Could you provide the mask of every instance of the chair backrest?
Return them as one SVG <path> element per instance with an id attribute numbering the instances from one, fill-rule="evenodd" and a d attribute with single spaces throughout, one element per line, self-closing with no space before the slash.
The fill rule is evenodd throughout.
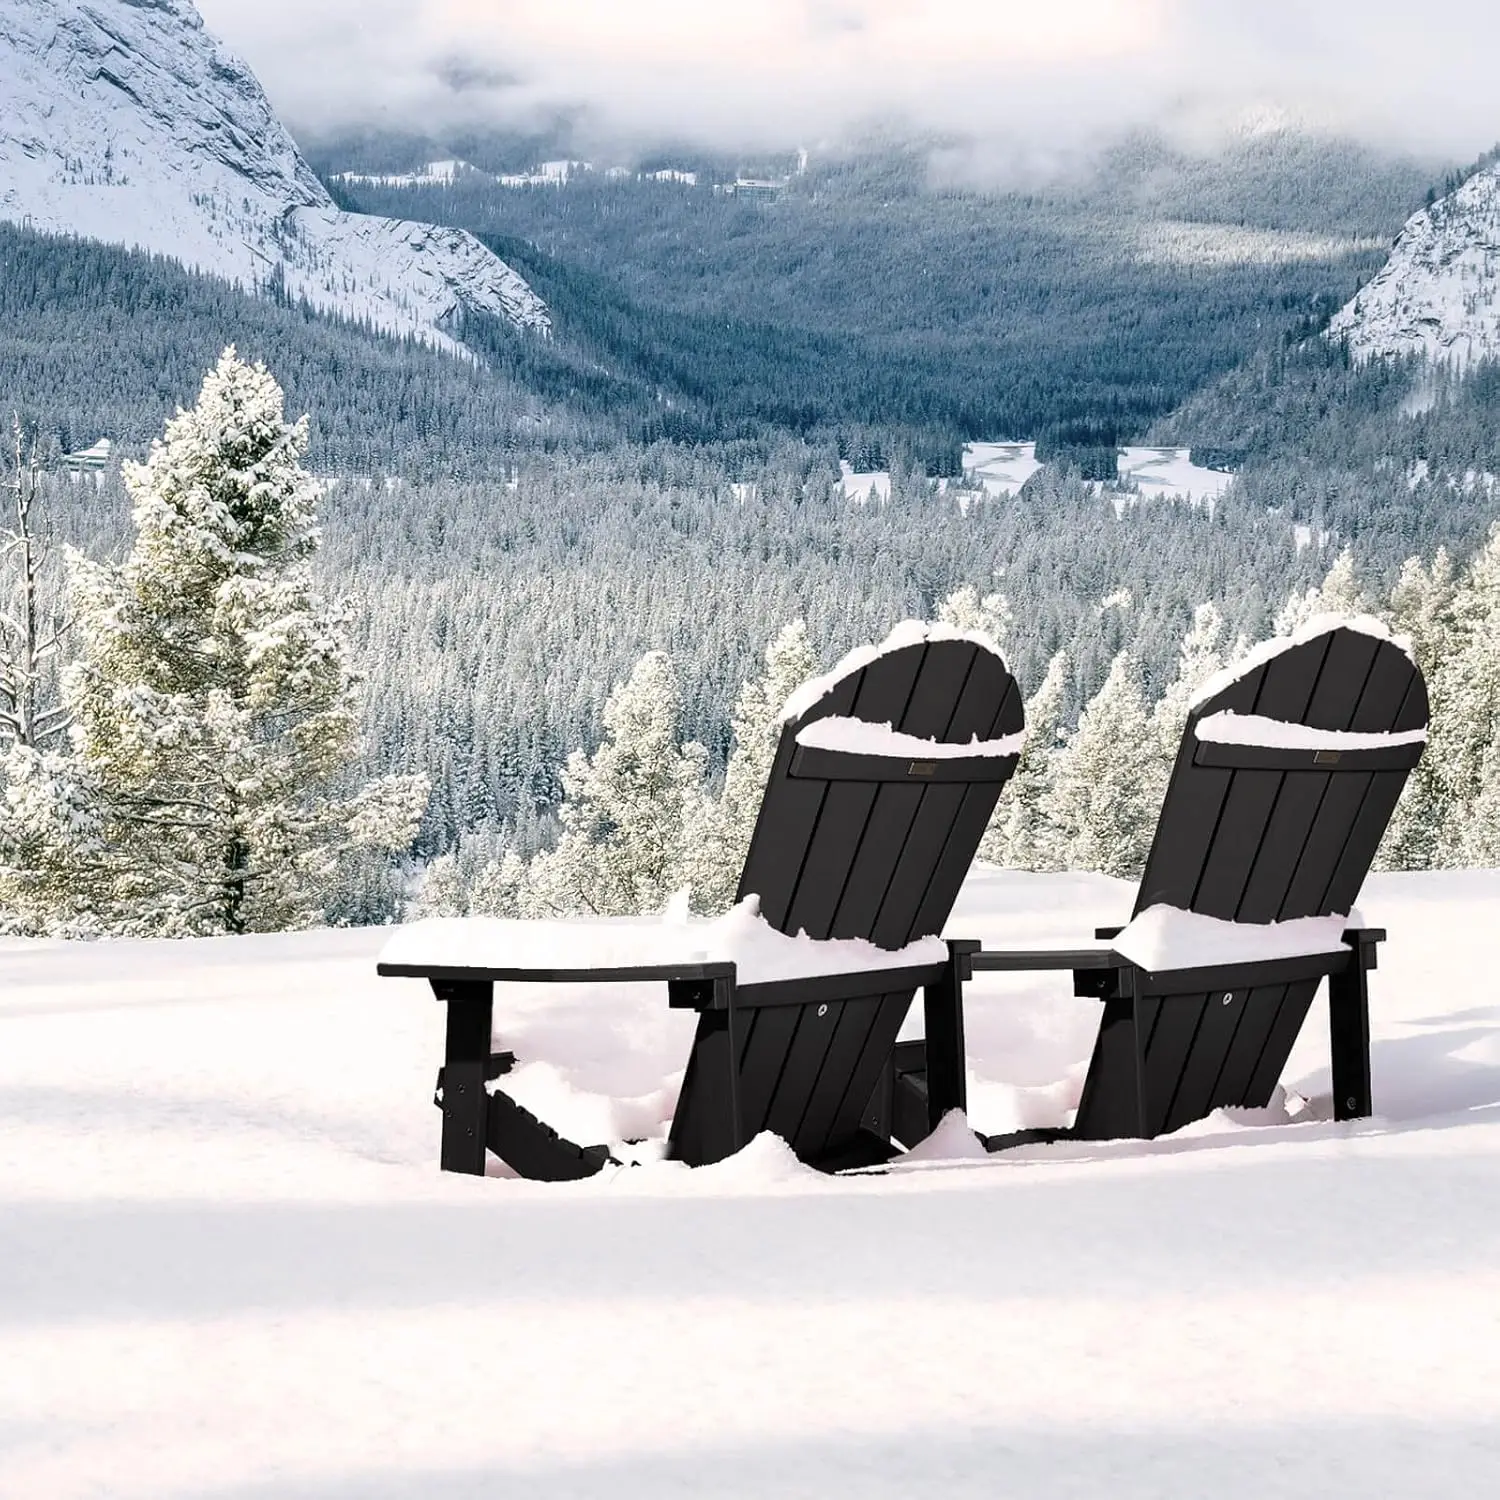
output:
<path id="1" fill-rule="evenodd" d="M 754 893 L 766 922 L 784 932 L 822 938 L 864 938 L 890 950 L 941 932 L 1016 757 L 929 759 L 866 755 L 799 744 L 797 735 L 811 724 L 836 716 L 892 728 L 903 736 L 955 745 L 1003 739 L 1024 727 L 1021 693 L 1000 655 L 983 644 L 935 628 L 914 641 L 875 654 L 831 675 L 821 696 L 785 724 L 740 882 L 740 897 Z M 834 1158 L 858 1136 L 860 1120 L 913 997 L 910 990 L 833 1003 L 746 1010 L 734 1038 L 740 1139 L 771 1128 L 809 1162 Z M 670 1153 L 687 1161 L 712 1161 L 733 1148 L 721 1129 L 729 1066 L 722 1015 L 703 1015 L 672 1128 Z"/>
<path id="2" fill-rule="evenodd" d="M 1259 743 L 1233 743 L 1198 732 L 1212 716 L 1228 714 L 1353 735 L 1409 734 L 1427 727 L 1428 701 L 1422 674 L 1400 646 L 1365 628 L 1333 624 L 1262 652 L 1252 667 L 1193 707 L 1188 719 L 1140 887 L 1135 911 L 1159 904 L 1236 922 L 1263 923 L 1350 912 L 1421 744 L 1325 739 L 1261 728 L 1242 737 Z M 1178 1128 L 1222 1106 L 1264 1107 L 1281 1076 L 1317 988 L 1318 980 L 1258 985 L 1249 966 L 1242 982 L 1227 980 L 1211 993 L 1184 992 L 1107 1005 L 1074 1128 L 1086 1138 L 1157 1133 Z"/>
<path id="3" fill-rule="evenodd" d="M 1347 625 L 1331 627 L 1278 651 L 1198 705 L 1190 712 L 1139 890 L 1135 911 L 1162 904 L 1227 920 L 1261 923 L 1350 911 L 1420 747 L 1406 747 L 1405 755 L 1375 748 L 1336 751 L 1200 742 L 1197 727 L 1212 716 L 1229 712 L 1321 730 L 1377 734 L 1421 730 L 1427 726 L 1428 702 L 1423 676 L 1406 652 L 1391 641 Z"/>

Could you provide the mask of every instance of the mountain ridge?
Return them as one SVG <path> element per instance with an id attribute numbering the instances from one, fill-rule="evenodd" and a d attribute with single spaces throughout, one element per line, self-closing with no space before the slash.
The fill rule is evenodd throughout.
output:
<path id="1" fill-rule="evenodd" d="M 523 277 L 464 230 L 341 211 L 278 119 L 252 71 L 213 37 L 190 0 L 0 0 L 0 216 L 29 227 L 152 251 L 257 292 L 271 289 L 388 332 L 460 352 L 453 328 L 467 310 L 501 317 L 518 329 L 549 332 L 549 311 Z"/>
<path id="2" fill-rule="evenodd" d="M 1383 268 L 1330 320 L 1328 336 L 1345 341 L 1356 360 L 1413 355 L 1462 367 L 1500 356 L 1500 163 L 1479 168 L 1454 190 L 1413 214 L 1404 226 Z"/>

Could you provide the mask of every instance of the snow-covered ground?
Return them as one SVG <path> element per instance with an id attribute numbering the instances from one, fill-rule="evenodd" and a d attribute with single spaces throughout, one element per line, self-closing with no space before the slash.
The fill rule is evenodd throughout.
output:
<path id="1" fill-rule="evenodd" d="M 1222 495 L 1235 477 L 1228 472 L 1209 469 L 1192 463 L 1190 449 L 1129 446 L 1121 449 L 1117 463 L 1118 478 L 1121 482 L 1135 485 L 1142 497 L 1185 499 L 1210 503 Z"/>
<path id="2" fill-rule="evenodd" d="M 859 502 L 868 501 L 872 496 L 879 501 L 889 500 L 891 491 L 891 477 L 889 471 L 855 471 L 847 461 L 840 461 L 842 491 L 846 498 Z"/>
<path id="3" fill-rule="evenodd" d="M 1117 480 L 1135 488 L 1143 498 L 1176 498 L 1211 502 L 1217 499 L 1233 480 L 1231 474 L 1193 464 L 1189 449 L 1131 446 L 1121 448 L 1117 460 Z M 996 495 L 1016 493 L 1043 465 L 1037 460 L 1035 442 L 978 442 L 965 445 L 961 465 L 967 480 L 980 482 L 988 493 Z M 1116 500 L 1120 510 L 1127 502 L 1123 497 Z"/>
<path id="4" fill-rule="evenodd" d="M 403 173 L 369 174 L 346 172 L 335 174 L 334 180 L 352 184 L 391 187 L 405 187 L 451 185 L 463 174 L 479 170 L 459 159 L 445 159 L 428 163 L 416 171 Z"/>
<path id="5" fill-rule="evenodd" d="M 1143 225 L 1137 236 L 1137 255 L 1147 263 L 1190 266 L 1279 265 L 1301 261 L 1331 261 L 1386 248 L 1386 241 L 1268 229 L 1225 223 L 1159 220 Z"/>
<path id="6" fill-rule="evenodd" d="M 650 1165 L 568 1186 L 440 1175 L 432 1095 L 442 1013 L 418 982 L 375 979 L 372 958 L 390 934 L 374 930 L 179 943 L 0 945 L 0 1495 L 270 1500 L 604 1496 L 1049 1497 L 1485 1496 L 1500 1486 L 1500 983 L 1487 959 L 1500 873 L 1375 877 L 1360 904 L 1393 934 L 1373 981 L 1376 1121 L 1332 1125 L 1323 1016 L 1315 1010 L 1286 1077 L 1309 1105 L 1251 1121 L 1218 1117 L 1159 1142 L 1031 1147 L 986 1160 L 920 1161 L 886 1175 L 824 1180 L 764 1141 L 713 1169 Z M 587 1115 L 604 1081 L 643 1105 L 685 1058 L 693 1017 L 668 1011 L 660 992 L 503 992 L 497 1028 L 518 1053 L 556 1058 L 552 1087 Z M 988 1130 L 1057 1120 L 1074 1095 L 1098 1010 L 1055 975 L 976 981 L 968 1010 L 973 1117 Z M 1129 889 L 1102 877 L 1018 877 L 981 869 L 967 884 L 951 932 L 1027 944 L 1068 941 L 1128 915 Z"/>
<path id="7" fill-rule="evenodd" d="M 987 442 L 966 444 L 961 461 L 963 474 L 971 480 L 978 480 L 989 494 L 1011 494 L 1019 490 L 1043 465 L 1035 457 L 1036 443 Z"/>

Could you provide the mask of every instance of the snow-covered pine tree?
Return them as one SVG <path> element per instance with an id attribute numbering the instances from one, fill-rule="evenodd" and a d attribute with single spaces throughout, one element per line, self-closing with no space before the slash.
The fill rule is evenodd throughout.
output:
<path id="1" fill-rule="evenodd" d="M 1448 853 L 1446 831 L 1453 820 L 1452 788 L 1444 769 L 1452 741 L 1467 731 L 1449 712 L 1446 702 L 1456 640 L 1453 607 L 1456 581 L 1450 555 L 1440 547 L 1430 566 L 1413 557 L 1404 564 L 1391 596 L 1391 616 L 1395 629 L 1411 639 L 1414 654 L 1428 682 L 1430 705 L 1430 738 L 1425 754 L 1410 774 L 1378 854 L 1380 868 L 1409 870 L 1439 867 Z"/>
<path id="2" fill-rule="evenodd" d="M 514 850 L 507 850 L 500 858 L 487 861 L 476 878 L 469 896 L 468 914 L 495 917 L 512 917 L 519 914 L 526 872 L 525 864 Z"/>
<path id="3" fill-rule="evenodd" d="M 344 851 L 355 848 L 399 849 L 410 842 L 427 796 L 426 777 L 388 777 L 340 794 L 358 739 L 356 680 L 347 662 L 345 607 L 325 605 L 315 594 L 310 567 L 320 539 L 315 516 L 320 487 L 302 468 L 308 421 L 286 422 L 281 389 L 263 365 L 244 363 L 230 347 L 205 379 L 196 405 L 170 420 L 145 464 L 127 464 L 123 476 L 133 502 L 134 546 L 122 566 L 106 566 L 72 556 L 75 638 L 79 655 L 62 679 L 79 769 L 100 792 L 101 855 L 87 872 L 103 923 L 112 931 L 178 935 L 286 929 L 315 923 L 322 916 Z"/>
<path id="4" fill-rule="evenodd" d="M 1218 609 L 1211 603 L 1204 603 L 1195 610 L 1192 625 L 1183 639 L 1179 652 L 1176 673 L 1152 711 L 1152 718 L 1162 755 L 1168 770 L 1176 755 L 1191 700 L 1201 686 L 1225 665 L 1223 645 L 1224 621 Z"/>
<path id="5" fill-rule="evenodd" d="M 1051 815 L 1058 827 L 1061 868 L 1093 870 L 1129 878 L 1140 876 L 1159 808 L 1157 743 L 1143 697 L 1135 661 L 1127 651 L 1115 656 L 1103 687 L 1082 712 L 1077 728 L 1067 735 L 1064 747 L 1055 757 L 1050 800 Z"/>
<path id="6" fill-rule="evenodd" d="M 464 885 L 457 856 L 453 851 L 447 851 L 431 859 L 422 872 L 420 889 L 413 906 L 413 914 L 419 918 L 451 918 L 467 915 L 469 907 L 469 897 Z"/>
<path id="7" fill-rule="evenodd" d="M 10 496 L 8 524 L 0 529 L 0 559 L 6 585 L 0 611 L 0 745 L 14 744 L 35 749 L 56 746 L 68 726 L 67 710 L 53 699 L 43 699 L 48 684 L 56 681 L 55 665 L 66 623 L 50 615 L 43 597 L 42 570 L 47 551 L 45 536 L 39 535 L 33 514 L 40 494 L 41 460 L 35 436 L 28 446 L 18 414 L 12 420 L 8 476 L 0 485 Z"/>
<path id="8" fill-rule="evenodd" d="M 985 633 L 1003 652 L 1014 623 L 1014 615 L 1006 596 L 996 591 L 982 596 L 972 585 L 963 585 L 948 596 L 940 605 L 937 612 L 937 620 L 958 629 Z"/>
<path id="9" fill-rule="evenodd" d="M 1429 678 L 1432 732 L 1426 756 L 1433 756 L 1439 798 L 1436 862 L 1447 866 L 1489 862 L 1491 850 L 1500 849 L 1500 829 L 1482 826 L 1500 810 L 1500 800 L 1488 783 L 1500 769 L 1493 746 L 1500 729 L 1500 528 L 1497 524 L 1453 591 L 1448 613 L 1451 623 L 1446 640 L 1440 640 Z"/>
<path id="10" fill-rule="evenodd" d="M 1053 870 L 1063 868 L 1059 834 L 1051 811 L 1051 789 L 1054 766 L 1062 741 L 1062 714 L 1071 666 L 1066 653 L 1060 652 L 1052 657 L 1042 684 L 1025 705 L 1026 742 L 1015 772 L 1003 791 L 995 816 L 979 848 L 979 857 L 1012 869 Z"/>
<path id="11" fill-rule="evenodd" d="M 782 709 L 792 692 L 816 671 L 816 662 L 802 620 L 787 625 L 766 648 L 764 673 L 744 684 L 732 712 L 733 747 L 727 763 L 722 794 L 717 798 L 705 798 L 696 824 L 688 830 L 684 859 L 684 877 L 691 888 L 693 909 L 714 914 L 726 909 L 733 901 L 780 736 Z"/>
<path id="12" fill-rule="evenodd" d="M 658 911 L 684 884 L 683 857 L 685 832 L 700 822 L 705 753 L 701 744 L 676 745 L 681 693 L 667 653 L 654 650 L 640 659 L 626 682 L 614 689 L 604 708 L 605 739 L 592 757 L 575 750 L 563 773 L 562 835 L 556 847 L 533 858 L 518 900 L 525 915 L 619 915 Z"/>
<path id="13" fill-rule="evenodd" d="M 1292 595 L 1277 615 L 1272 629 L 1276 636 L 1290 635 L 1314 617 L 1327 614 L 1354 615 L 1370 614 L 1373 602 L 1360 583 L 1351 549 L 1346 547 L 1340 554 L 1319 586 Z"/>
<path id="14" fill-rule="evenodd" d="M 16 740 L 0 758 L 0 783 L 4 789 L 0 810 L 0 931 L 34 936 L 95 937 L 107 931 L 97 905 L 95 876 L 106 855 L 99 787 L 77 759 L 59 750 L 39 751 Z"/>

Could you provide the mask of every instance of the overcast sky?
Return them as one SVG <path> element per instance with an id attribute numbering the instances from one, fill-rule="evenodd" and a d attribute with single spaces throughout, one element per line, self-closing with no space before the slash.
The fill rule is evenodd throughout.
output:
<path id="1" fill-rule="evenodd" d="M 632 0 L 196 0 L 211 28 L 254 67 L 286 122 L 305 136 L 370 123 L 415 129 L 434 121 L 529 123 L 561 110 L 582 110 L 594 137 L 646 142 L 675 136 L 731 146 L 814 144 L 876 119 L 1049 151 L 1074 149 L 1129 125 L 1161 120 L 1180 133 L 1210 141 L 1227 117 L 1275 108 L 1388 145 L 1459 159 L 1471 158 L 1500 138 L 1500 106 L 1493 77 L 1500 54 L 1500 4 L 1495 0 Z"/>

